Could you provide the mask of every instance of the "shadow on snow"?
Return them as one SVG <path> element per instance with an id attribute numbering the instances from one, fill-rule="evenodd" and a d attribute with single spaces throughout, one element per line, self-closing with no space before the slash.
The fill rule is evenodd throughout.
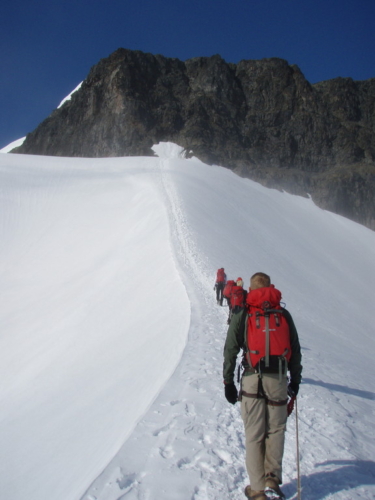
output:
<path id="1" fill-rule="evenodd" d="M 316 467 L 337 465 L 341 467 L 334 470 L 326 470 L 301 477 L 301 488 L 303 493 L 303 497 L 307 500 L 321 500 L 325 498 L 329 495 L 343 491 L 348 491 L 358 487 L 363 487 L 367 485 L 375 485 L 375 462 L 370 461 L 352 460 L 333 460 L 317 464 Z M 296 498 L 293 495 L 297 488 L 297 480 L 283 486 L 283 490 L 287 498 Z"/>
<path id="2" fill-rule="evenodd" d="M 375 400 L 375 393 L 370 391 L 366 391 L 358 389 L 349 388 L 349 387 L 336 384 L 327 383 L 322 381 L 315 380 L 308 378 L 303 378 L 303 383 L 306 384 L 315 385 L 323 387 L 329 390 L 340 392 L 347 394 L 353 395 L 358 397 L 371 400 Z"/>

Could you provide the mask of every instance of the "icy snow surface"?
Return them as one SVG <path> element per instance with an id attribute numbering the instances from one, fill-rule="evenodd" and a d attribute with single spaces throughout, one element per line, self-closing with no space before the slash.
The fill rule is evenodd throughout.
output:
<path id="1" fill-rule="evenodd" d="M 155 158 L 74 159 L 0 154 L 0 300 L 0 451 L 0 500 L 238 500 L 244 498 L 243 489 L 248 482 L 244 464 L 244 441 L 239 405 L 233 407 L 223 398 L 222 353 L 226 330 L 227 309 L 216 305 L 213 288 L 217 267 L 225 267 L 229 279 L 241 276 L 247 284 L 254 271 L 269 272 L 296 322 L 303 350 L 304 380 L 298 400 L 299 436 L 303 499 L 375 499 L 375 446 L 373 426 L 375 409 L 374 324 L 375 233 L 362 226 L 316 207 L 311 200 L 264 188 L 221 167 L 207 166 L 195 159 L 184 160 L 182 148 L 171 144 L 158 144 Z M 294 413 L 289 419 L 284 462 L 284 491 L 289 499 L 296 499 L 296 430 Z"/>
<path id="2" fill-rule="evenodd" d="M 61 101 L 57 108 L 57 109 L 63 106 L 63 104 L 67 101 L 71 100 L 72 95 L 81 88 L 83 82 L 80 82 L 74 90 L 73 88 L 73 91 Z"/>
<path id="3" fill-rule="evenodd" d="M 12 142 L 6 146 L 0 149 L 0 153 L 8 153 L 13 149 L 22 145 L 26 138 L 26 136 Z M 63 106 L 63 104 L 67 101 L 71 100 L 72 95 L 81 88 L 83 82 L 80 82 L 60 103 L 57 107 L 57 109 Z"/>
<path id="4" fill-rule="evenodd" d="M 26 138 L 26 136 L 12 142 L 6 146 L 4 148 L 0 149 L 0 153 L 7 153 L 11 151 L 13 149 L 22 145 Z"/>

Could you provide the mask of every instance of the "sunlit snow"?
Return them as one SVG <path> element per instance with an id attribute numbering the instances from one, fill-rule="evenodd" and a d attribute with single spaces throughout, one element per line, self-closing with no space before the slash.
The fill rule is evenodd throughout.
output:
<path id="1" fill-rule="evenodd" d="M 0 149 L 0 153 L 8 153 L 13 149 L 22 145 L 26 138 L 26 136 L 12 142 L 6 146 L 4 148 Z"/>
<path id="2" fill-rule="evenodd" d="M 223 397 L 222 356 L 228 309 L 217 307 L 213 290 L 216 268 L 224 266 L 229 279 L 240 276 L 247 282 L 256 270 L 270 274 L 295 320 L 303 349 L 304 381 L 297 399 L 303 499 L 373 499 L 375 495 L 375 446 L 373 424 L 375 415 L 373 297 L 375 232 L 315 206 L 312 200 L 265 188 L 222 167 L 208 166 L 195 159 L 185 160 L 182 148 L 171 144 L 158 144 L 153 158 L 72 159 L 21 155 L 0 155 L 0 300 L 0 447 L 1 451 L 0 498 L 6 500 L 188 500 L 241 500 L 248 480 L 244 466 L 244 442 L 239 406 L 231 407 Z M 294 413 L 289 419 L 284 462 L 284 491 L 289 499 L 296 499 L 296 436 Z"/>
<path id="3" fill-rule="evenodd" d="M 6 146 L 0 149 L 0 153 L 9 153 L 13 149 L 22 145 L 26 138 L 26 136 L 12 142 Z M 81 82 L 63 99 L 57 107 L 58 108 L 62 107 L 62 106 L 65 102 L 70 100 L 73 94 L 81 88 L 83 82 Z"/>
<path id="4" fill-rule="evenodd" d="M 67 101 L 71 100 L 72 95 L 81 88 L 83 82 L 80 82 L 73 90 L 73 91 L 61 101 L 57 108 L 63 107 L 61 106 Z"/>

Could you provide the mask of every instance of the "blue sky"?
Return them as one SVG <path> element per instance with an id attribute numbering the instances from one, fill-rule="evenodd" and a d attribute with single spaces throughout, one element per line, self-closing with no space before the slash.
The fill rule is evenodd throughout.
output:
<path id="1" fill-rule="evenodd" d="M 57 107 L 61 100 L 86 77 L 91 67 L 120 47 L 143 51 L 184 60 L 194 57 L 220 54 L 226 61 L 235 63 L 243 59 L 261 59 L 267 57 L 279 57 L 299 66 L 307 79 L 312 83 L 341 76 L 361 80 L 375 77 L 375 0 L 369 0 L 173 0 L 110 0 L 106 2 L 97 0 L 40 0 L 33 2 L 22 0 L 13 0 L 2 5 L 0 21 L 1 74 L 0 79 L 0 148 L 30 132 Z"/>

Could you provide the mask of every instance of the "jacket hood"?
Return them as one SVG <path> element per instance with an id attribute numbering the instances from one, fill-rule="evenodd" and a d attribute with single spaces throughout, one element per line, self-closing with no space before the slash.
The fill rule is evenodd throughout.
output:
<path id="1" fill-rule="evenodd" d="M 280 301 L 282 297 L 281 292 L 274 287 L 274 284 L 269 287 L 265 287 L 252 290 L 248 293 L 246 303 L 247 305 L 263 309 L 267 309 L 276 307 L 280 305 Z"/>

